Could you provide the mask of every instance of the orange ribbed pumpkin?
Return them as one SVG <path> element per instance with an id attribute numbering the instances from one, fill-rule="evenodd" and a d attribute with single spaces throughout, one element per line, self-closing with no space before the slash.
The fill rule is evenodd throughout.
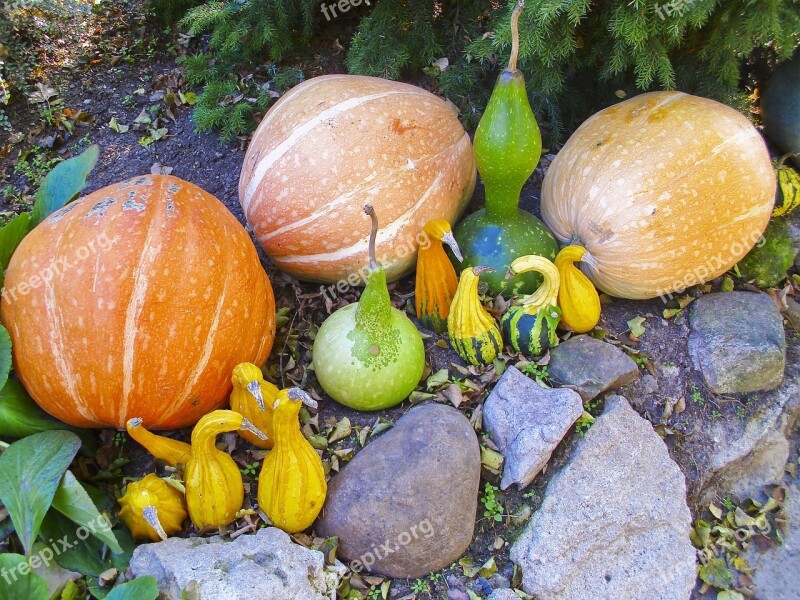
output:
<path id="1" fill-rule="evenodd" d="M 257 239 L 277 267 L 300 279 L 329 283 L 350 278 L 351 286 L 366 273 L 368 232 L 363 226 L 363 205 L 372 204 L 381 222 L 375 253 L 391 281 L 413 269 L 422 228 L 428 221 L 441 218 L 455 224 L 472 194 L 477 174 L 470 140 L 448 103 L 428 91 L 408 84 L 371 77 L 348 75 L 329 75 L 311 79 L 290 90 L 270 109 L 255 133 L 244 160 L 239 185 L 240 202 Z"/>
<path id="2" fill-rule="evenodd" d="M 148 175 L 103 188 L 70 204 L 49 216 L 22 241 L 7 270 L 0 308 L 0 318 L 11 333 L 15 368 L 25 387 L 40 406 L 59 419 L 76 426 L 124 428 L 128 418 L 141 417 L 148 428 L 177 428 L 191 425 L 208 412 L 225 404 L 231 387 L 231 370 L 241 362 L 263 363 L 270 352 L 276 330 L 273 291 L 248 234 L 222 203 L 199 187 L 175 177 Z"/>

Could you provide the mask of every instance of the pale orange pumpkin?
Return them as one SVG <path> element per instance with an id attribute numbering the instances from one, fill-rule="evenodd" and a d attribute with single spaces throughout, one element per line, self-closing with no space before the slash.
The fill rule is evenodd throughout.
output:
<path id="1" fill-rule="evenodd" d="M 776 183 L 769 155 L 761 136 L 746 117 L 731 108 L 711 100 L 677 92 L 656 92 L 639 95 L 595 114 L 578 128 L 555 158 L 544 180 L 541 205 L 543 220 L 561 242 L 583 246 L 587 251 L 580 266 L 599 289 L 617 297 L 642 299 L 668 294 L 717 277 L 737 263 L 755 244 L 768 224 L 773 207 Z"/>
<path id="2" fill-rule="evenodd" d="M 13 256 L 6 274 L 0 318 L 12 336 L 15 369 L 29 393 L 45 411 L 75 426 L 124 428 L 128 418 L 139 417 L 147 428 L 158 429 L 183 427 L 195 423 L 202 415 L 225 404 L 231 388 L 230 372 L 238 362 L 264 363 L 269 353 L 275 334 L 275 313 L 272 287 L 246 231 L 220 201 L 198 187 L 175 177 L 147 175 L 104 188 L 73 202 L 47 218 L 24 239 Z"/>
<path id="3" fill-rule="evenodd" d="M 419 87 L 372 77 L 331 75 L 311 79 L 290 90 L 271 108 L 256 131 L 247 152 L 239 182 L 239 197 L 246 217 L 258 241 L 278 268 L 302 280 L 332 282 L 350 279 L 350 285 L 363 281 L 368 260 L 368 238 L 362 226 L 364 204 L 371 204 L 382 219 L 375 253 L 391 281 L 414 269 L 419 234 L 428 221 L 439 218 L 456 223 L 474 190 L 476 171 L 470 139 L 447 102 Z"/>

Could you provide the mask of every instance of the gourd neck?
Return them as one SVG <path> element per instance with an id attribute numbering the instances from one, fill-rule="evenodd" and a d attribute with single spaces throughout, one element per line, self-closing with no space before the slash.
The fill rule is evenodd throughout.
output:
<path id="1" fill-rule="evenodd" d="M 219 434 L 244 429 L 251 430 L 252 425 L 240 414 L 230 410 L 216 410 L 200 419 L 192 433 L 191 438 L 192 454 L 199 452 L 206 454 L 210 454 L 218 451 L 216 447 L 216 439 Z"/>
<path id="2" fill-rule="evenodd" d="M 355 316 L 356 327 L 369 331 L 374 328 L 388 326 L 391 320 L 391 303 L 388 291 L 385 270 L 379 265 L 377 268 L 371 269 L 368 278 L 367 284 L 358 303 Z"/>
<path id="3" fill-rule="evenodd" d="M 451 313 L 457 314 L 457 321 L 465 330 L 456 333 L 461 337 L 473 337 L 487 331 L 494 325 L 494 321 L 481 304 L 478 291 L 479 277 L 480 273 L 487 270 L 483 267 L 475 267 L 471 269 L 466 269 L 462 272 L 461 279 L 454 298 Z"/>
<path id="4" fill-rule="evenodd" d="M 490 220 L 501 222 L 507 222 L 516 218 L 519 210 L 519 201 L 522 185 L 496 185 L 498 184 L 486 188 L 485 206 L 487 215 Z"/>

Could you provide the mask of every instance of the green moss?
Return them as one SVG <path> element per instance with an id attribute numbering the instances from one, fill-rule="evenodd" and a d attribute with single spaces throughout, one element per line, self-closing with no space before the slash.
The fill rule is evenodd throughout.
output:
<path id="1" fill-rule="evenodd" d="M 793 265 L 794 253 L 787 220 L 783 218 L 775 218 L 769 224 L 763 235 L 764 242 L 754 247 L 737 266 L 746 281 L 754 280 L 759 287 L 771 287 L 777 285 L 786 275 L 787 270 Z"/>

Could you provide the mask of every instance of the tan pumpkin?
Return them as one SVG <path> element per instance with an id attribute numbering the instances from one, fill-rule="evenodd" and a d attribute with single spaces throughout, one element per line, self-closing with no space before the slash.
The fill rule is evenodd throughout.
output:
<path id="1" fill-rule="evenodd" d="M 188 427 L 208 412 L 225 404 L 231 388 L 230 372 L 240 362 L 263 363 L 270 352 L 276 328 L 272 288 L 247 233 L 221 202 L 200 188 L 175 177 L 148 175 L 103 188 L 70 204 L 48 217 L 23 240 L 12 258 L 6 274 L 0 317 L 12 336 L 15 368 L 27 390 L 42 408 L 58 418 L 75 426 L 124 428 L 127 420 L 137 416 L 148 429 Z"/>
<path id="2" fill-rule="evenodd" d="M 555 158 L 544 180 L 541 205 L 543 220 L 561 242 L 586 247 L 582 267 L 598 288 L 615 297 L 641 299 L 664 295 L 713 279 L 732 267 L 755 245 L 768 223 L 774 202 L 775 178 L 767 149 L 759 133 L 742 114 L 718 102 L 678 92 L 654 92 L 634 97 L 595 114 L 578 128 Z"/>
<path id="3" fill-rule="evenodd" d="M 239 184 L 240 203 L 257 239 L 277 267 L 300 279 L 331 283 L 351 278 L 351 285 L 364 279 L 368 240 L 362 227 L 352 226 L 363 221 L 363 206 L 370 203 L 381 217 L 382 225 L 377 242 L 377 257 L 391 281 L 410 271 L 414 265 L 419 233 L 428 221 L 439 218 L 456 223 L 473 192 L 476 174 L 470 139 L 446 101 L 418 87 L 377 78 L 346 75 L 332 75 L 313 78 L 293 88 L 270 109 L 254 135 L 246 154 Z"/>

